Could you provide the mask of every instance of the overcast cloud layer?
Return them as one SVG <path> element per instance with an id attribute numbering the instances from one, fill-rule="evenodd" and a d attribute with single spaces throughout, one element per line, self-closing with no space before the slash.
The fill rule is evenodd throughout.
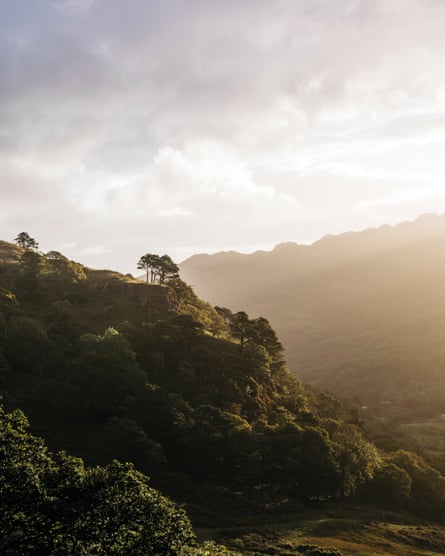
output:
<path id="1" fill-rule="evenodd" d="M 425 211 L 445 212 L 445 33 L 445 1 L 437 0 L 135 0 L 0 0 L 0 239 L 11 240 L 23 230 L 38 239 L 43 250 L 56 249 L 86 264 L 133 272 L 139 256 L 145 252 L 168 253 L 178 261 L 194 253 L 231 249 L 251 251 L 286 241 L 310 242 L 326 234 L 412 219 Z"/>

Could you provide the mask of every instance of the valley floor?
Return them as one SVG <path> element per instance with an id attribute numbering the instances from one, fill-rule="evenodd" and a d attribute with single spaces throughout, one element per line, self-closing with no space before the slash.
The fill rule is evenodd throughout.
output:
<path id="1" fill-rule="evenodd" d="M 331 512 L 323 512 L 312 510 L 296 515 L 290 515 L 280 521 L 248 526 L 200 529 L 198 533 L 202 539 L 212 538 L 247 556 L 273 555 L 288 556 L 300 555 L 315 556 L 384 556 L 388 555 L 411 556 L 429 556 L 445 554 L 445 527 L 415 522 L 396 514 L 384 514 L 360 507 Z"/>

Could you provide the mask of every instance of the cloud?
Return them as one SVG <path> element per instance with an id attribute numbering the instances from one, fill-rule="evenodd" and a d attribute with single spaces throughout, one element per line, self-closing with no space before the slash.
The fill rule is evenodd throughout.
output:
<path id="1" fill-rule="evenodd" d="M 101 245 L 92 245 L 92 246 L 85 248 L 84 248 L 77 252 L 79 256 L 95 255 L 99 255 L 110 252 L 110 249 Z"/>
<path id="2" fill-rule="evenodd" d="M 54 8 L 62 13 L 65 13 L 71 15 L 84 15 L 90 10 L 93 5 L 95 0 L 56 0 L 51 3 Z"/>
<path id="3" fill-rule="evenodd" d="M 260 248 L 278 241 L 315 239 L 328 232 L 413 216 L 420 210 L 445 210 L 441 193 L 445 136 L 445 69 L 441 57 L 445 44 L 442 26 L 445 4 L 434 0 L 276 0 L 208 2 L 204 0 L 133 0 L 124 3 L 117 0 L 16 0 L 0 6 L 0 211 L 5 239 L 26 228 L 51 249 L 55 239 L 88 261 L 130 271 L 140 249 L 179 253 L 226 248 Z M 103 246 L 105 253 L 91 252 L 90 244 Z"/>

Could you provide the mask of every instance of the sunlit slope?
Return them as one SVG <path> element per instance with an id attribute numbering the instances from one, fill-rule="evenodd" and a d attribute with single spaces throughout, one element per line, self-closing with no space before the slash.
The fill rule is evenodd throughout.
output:
<path id="1" fill-rule="evenodd" d="M 290 243 L 278 245 L 272 252 L 259 252 L 249 255 L 226 253 L 193 256 L 181 265 L 182 276 L 195 285 L 196 292 L 213 303 L 266 316 L 276 328 L 285 345 L 288 364 L 304 380 L 329 388 L 342 395 L 358 395 L 363 402 L 388 411 L 395 408 L 423 413 L 445 412 L 445 216 L 426 215 L 413 222 L 324 238 L 308 247 Z"/>
<path id="2" fill-rule="evenodd" d="M 316 502 L 340 510 L 345 505 L 360 503 L 392 510 L 424 519 L 442 520 L 445 513 L 445 478 L 420 457 L 407 451 L 389 430 L 356 404 L 342 403 L 330 396 L 303 386 L 285 367 L 281 343 L 267 320 L 215 308 L 198 298 L 190 287 L 177 276 L 162 284 L 148 284 L 112 271 L 91 270 L 57 252 L 42 253 L 0 241 L 0 389 L 6 411 L 20 407 L 30 418 L 31 431 L 44 437 L 52 450 L 66 450 L 93 465 L 108 465 L 112 460 L 131 461 L 138 470 L 151 476 L 153 486 L 176 500 L 187 502 L 193 522 L 202 527 L 250 526 L 275 514 L 292 513 Z M 315 545 L 317 534 L 310 531 L 303 536 L 297 533 L 284 541 L 280 535 L 273 542 L 284 542 L 301 553 L 301 545 Z M 434 460 L 442 464 L 441 454 L 434 454 Z"/>

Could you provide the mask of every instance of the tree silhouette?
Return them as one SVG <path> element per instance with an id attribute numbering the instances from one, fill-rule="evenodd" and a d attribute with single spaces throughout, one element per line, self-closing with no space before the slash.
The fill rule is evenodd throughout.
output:
<path id="1" fill-rule="evenodd" d="M 157 275 L 157 267 L 159 256 L 152 254 L 148 253 L 142 256 L 141 256 L 137 264 L 137 268 L 146 271 L 146 283 L 154 283 Z"/>
<path id="2" fill-rule="evenodd" d="M 38 242 L 27 233 L 26 232 L 22 232 L 18 234 L 18 235 L 14 240 L 17 245 L 24 248 L 29 249 L 37 250 L 39 246 Z"/>
<path id="3" fill-rule="evenodd" d="M 165 281 L 169 279 L 178 277 L 179 268 L 168 255 L 164 255 L 159 258 L 159 264 L 158 268 L 159 272 L 159 279 L 161 284 L 165 283 Z"/>
<path id="4" fill-rule="evenodd" d="M 239 340 L 241 353 L 243 350 L 244 346 L 250 335 L 251 330 L 252 326 L 247 314 L 243 311 L 239 311 L 233 315 L 230 323 L 231 331 L 233 337 Z"/>
<path id="5" fill-rule="evenodd" d="M 137 265 L 137 269 L 145 270 L 146 274 L 146 283 L 155 283 L 158 279 L 160 284 L 164 284 L 168 279 L 178 278 L 179 268 L 168 255 L 159 256 L 154 254 L 147 253 L 140 258 Z"/>

